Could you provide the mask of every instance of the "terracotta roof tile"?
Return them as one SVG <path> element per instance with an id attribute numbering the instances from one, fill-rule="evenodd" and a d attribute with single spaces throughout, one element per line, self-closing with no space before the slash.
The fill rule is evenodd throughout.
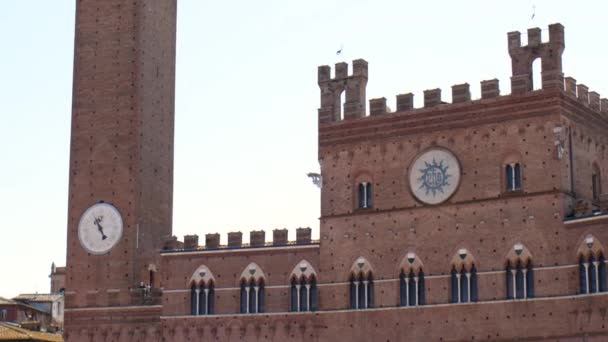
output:
<path id="1" fill-rule="evenodd" d="M 50 342 L 64 342 L 63 338 L 61 335 L 45 333 L 31 331 L 17 327 L 13 325 L 5 323 L 0 323 L 0 341 L 11 341 L 28 340 Z"/>

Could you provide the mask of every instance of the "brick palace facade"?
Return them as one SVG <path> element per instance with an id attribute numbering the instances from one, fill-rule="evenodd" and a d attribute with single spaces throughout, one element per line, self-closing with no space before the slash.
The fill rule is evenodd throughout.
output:
<path id="1" fill-rule="evenodd" d="M 424 107 L 415 109 L 412 93 L 397 95 L 395 112 L 388 109 L 385 98 L 366 100 L 368 65 L 363 59 L 319 68 L 320 106 L 318 113 L 321 196 L 320 241 L 311 240 L 310 228 L 298 228 L 296 241 L 287 241 L 287 230 L 273 230 L 267 240 L 265 231 L 251 231 L 250 243 L 244 245 L 241 232 L 229 233 L 227 245 L 221 245 L 219 234 L 205 234 L 204 245 L 195 234 L 178 241 L 172 234 L 176 0 L 103 1 L 83 0 L 77 1 L 65 293 L 65 337 L 67 341 L 463 341 L 475 340 L 608 341 L 605 246 L 608 242 L 608 207 L 603 182 L 608 170 L 608 100 L 563 73 L 564 26 L 552 23 L 545 38 L 537 28 L 527 30 L 527 44 L 522 44 L 519 31 L 508 33 L 508 51 L 512 63 L 511 94 L 502 94 L 497 79 L 481 81 L 481 99 L 471 99 L 469 83 L 452 86 L 451 103 L 444 102 L 441 89 L 424 90 Z M 532 61 L 541 59 L 541 85 L 533 85 Z"/>

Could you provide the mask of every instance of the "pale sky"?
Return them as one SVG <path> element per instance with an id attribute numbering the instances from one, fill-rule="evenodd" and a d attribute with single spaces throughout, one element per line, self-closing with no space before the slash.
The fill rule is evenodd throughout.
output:
<path id="1" fill-rule="evenodd" d="M 498 77 L 503 95 L 509 93 L 510 61 L 507 51 L 507 32 L 540 26 L 546 39 L 548 23 L 561 22 L 565 27 L 564 72 L 608 98 L 608 23 L 608 1 L 496 1 L 312 0 L 222 1 L 178 0 L 174 218 L 173 233 L 181 239 L 186 234 L 221 233 L 224 242 L 228 231 L 242 230 L 247 241 L 249 229 L 266 229 L 268 237 L 274 228 L 288 228 L 293 240 L 296 227 L 313 227 L 313 237 L 318 237 L 319 191 L 306 176 L 306 172 L 317 171 L 317 111 L 320 93 L 316 82 L 317 66 L 360 58 L 369 61 L 368 99 L 386 96 L 391 108 L 395 108 L 395 94 L 414 92 L 417 106 L 421 106 L 423 90 L 442 87 L 444 101 L 451 101 L 451 85 L 469 82 L 474 99 L 480 97 L 479 81 Z M 74 24 L 74 0 L 0 0 L 0 166 L 0 219 L 3 228 L 0 237 L 0 296 L 11 298 L 20 293 L 49 292 L 50 264 L 65 265 Z M 341 46 L 344 55 L 335 56 Z"/>

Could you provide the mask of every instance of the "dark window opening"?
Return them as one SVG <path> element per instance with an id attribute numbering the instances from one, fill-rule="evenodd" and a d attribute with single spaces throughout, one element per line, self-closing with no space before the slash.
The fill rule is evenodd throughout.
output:
<path id="1" fill-rule="evenodd" d="M 534 298 L 534 284 L 533 269 L 531 261 L 529 261 L 524 265 L 520 259 L 515 265 L 511 265 L 511 262 L 509 261 L 506 268 L 506 285 L 507 293 L 506 295 L 507 299 L 519 299 Z"/>
<path id="2" fill-rule="evenodd" d="M 372 207 L 372 186 L 371 182 L 363 182 L 358 184 L 358 208 L 363 209 Z"/>
<path id="3" fill-rule="evenodd" d="M 579 269 L 580 293 L 583 294 L 602 292 L 607 291 L 606 284 L 606 264 L 604 256 L 600 255 L 597 259 L 592 255 L 587 257 L 583 256 L 579 259 Z"/>
<path id="4" fill-rule="evenodd" d="M 513 164 L 507 164 L 505 167 L 506 187 L 506 191 L 516 191 L 521 190 L 521 167 L 519 163 L 515 163 Z"/>
<path id="5" fill-rule="evenodd" d="M 417 306 L 425 304 L 424 272 L 420 270 L 416 273 L 412 269 L 407 276 L 403 270 L 400 274 L 400 306 Z"/>
<path id="6" fill-rule="evenodd" d="M 351 309 L 365 309 L 373 307 L 374 297 L 374 289 L 373 278 L 371 274 L 365 276 L 361 273 L 359 277 L 351 276 L 350 283 L 350 305 Z"/>

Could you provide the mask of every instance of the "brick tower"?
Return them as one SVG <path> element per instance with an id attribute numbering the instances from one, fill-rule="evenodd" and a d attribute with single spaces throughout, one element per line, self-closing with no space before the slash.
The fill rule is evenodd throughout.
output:
<path id="1" fill-rule="evenodd" d="M 68 220 L 67 251 L 65 335 L 67 341 L 101 340 L 106 341 L 156 341 L 160 333 L 160 291 L 156 290 L 154 274 L 159 271 L 159 252 L 164 238 L 171 235 L 172 213 L 176 0 L 99 1 L 79 0 L 76 6 L 76 15 Z M 99 207 L 106 211 L 94 213 Z"/>

